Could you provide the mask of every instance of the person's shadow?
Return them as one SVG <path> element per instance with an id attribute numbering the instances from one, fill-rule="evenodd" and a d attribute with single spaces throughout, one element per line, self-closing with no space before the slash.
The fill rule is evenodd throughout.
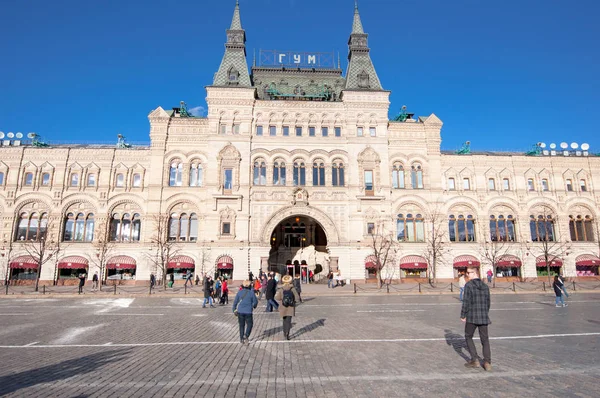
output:
<path id="1" fill-rule="evenodd" d="M 469 356 L 466 343 L 464 336 L 460 335 L 448 329 L 445 329 L 445 334 L 444 336 L 446 340 L 447 345 L 451 345 L 457 354 L 467 361 L 470 361 L 470 354 Z M 467 353 L 462 352 L 464 348 L 467 352 Z"/>
<path id="2" fill-rule="evenodd" d="M 282 332 L 283 330 L 283 326 L 279 326 L 269 329 L 265 329 L 260 337 L 260 338 L 264 338 L 269 337 Z"/>
<path id="3" fill-rule="evenodd" d="M 292 338 L 296 338 L 302 335 L 303 334 L 310 332 L 319 327 L 321 327 L 325 325 L 325 319 L 320 319 L 316 321 L 297 330 L 291 335 Z"/>

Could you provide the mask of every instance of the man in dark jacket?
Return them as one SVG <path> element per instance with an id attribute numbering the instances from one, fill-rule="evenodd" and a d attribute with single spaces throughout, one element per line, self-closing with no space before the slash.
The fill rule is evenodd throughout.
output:
<path id="1" fill-rule="evenodd" d="M 294 279 L 293 280 L 292 284 L 296 290 L 296 291 L 298 294 L 299 301 L 302 302 L 301 293 L 301 288 L 302 290 L 300 275 L 296 275 Z"/>
<path id="2" fill-rule="evenodd" d="M 206 276 L 203 282 L 204 297 L 204 301 L 202 307 L 202 308 L 206 308 L 206 304 L 209 303 L 211 308 L 215 308 L 212 296 L 212 279 L 210 276 Z"/>
<path id="3" fill-rule="evenodd" d="M 233 304 L 232 311 L 237 314 L 238 318 L 240 338 L 240 343 L 247 345 L 249 343 L 249 339 L 253 326 L 253 310 L 257 307 L 258 303 L 256 296 L 252 290 L 252 286 L 250 280 L 245 280 L 242 285 L 242 289 L 237 293 Z"/>
<path id="4" fill-rule="evenodd" d="M 491 371 L 491 352 L 489 343 L 488 326 L 491 322 L 489 318 L 490 300 L 490 294 L 488 286 L 482 282 L 479 276 L 479 269 L 469 267 L 467 270 L 467 275 L 470 279 L 464 288 L 461 315 L 461 321 L 466 322 L 465 329 L 465 337 L 468 350 L 471 356 L 471 360 L 464 365 L 469 368 L 475 368 L 479 367 L 479 359 L 476 348 L 473 341 L 473 336 L 476 329 L 479 329 L 480 340 L 483 347 L 483 353 L 484 359 L 483 368 L 487 371 Z"/>
<path id="5" fill-rule="evenodd" d="M 265 295 L 267 302 L 266 312 L 273 312 L 273 308 L 278 311 L 279 305 L 275 300 L 275 296 L 277 288 L 277 283 L 274 278 L 272 274 L 270 274 L 268 280 Z"/>

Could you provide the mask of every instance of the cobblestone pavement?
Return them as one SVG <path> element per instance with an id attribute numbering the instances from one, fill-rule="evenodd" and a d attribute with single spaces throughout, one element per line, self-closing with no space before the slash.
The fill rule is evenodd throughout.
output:
<path id="1" fill-rule="evenodd" d="M 556 308 L 551 294 L 499 295 L 493 297 L 491 335 L 493 371 L 463 368 L 467 357 L 458 299 L 450 295 L 406 296 L 391 295 L 307 298 L 297 309 L 291 341 L 281 340 L 281 321 L 277 313 L 265 313 L 263 300 L 254 316 L 254 328 L 249 346 L 240 345 L 236 318 L 231 315 L 231 306 L 202 309 L 200 299 L 183 297 L 161 298 L 157 297 L 133 298 L 94 297 L 41 299 L 21 298 L 0 301 L 0 395 L 26 397 L 304 397 L 489 396 L 598 396 L 597 380 L 600 375 L 600 294 L 575 294 L 571 295 L 568 308 Z"/>

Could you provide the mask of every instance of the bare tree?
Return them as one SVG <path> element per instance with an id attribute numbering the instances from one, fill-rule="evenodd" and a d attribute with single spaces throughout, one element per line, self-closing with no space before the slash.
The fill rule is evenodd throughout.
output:
<path id="1" fill-rule="evenodd" d="M 542 257 L 544 258 L 549 284 L 553 282 L 550 272 L 551 265 L 557 260 L 561 261 L 571 248 L 570 242 L 566 241 L 562 242 L 557 240 L 556 228 L 558 221 L 556 214 L 548 206 L 540 206 L 536 215 L 530 221 L 531 242 L 526 240 L 526 248 L 535 258 Z"/>
<path id="2" fill-rule="evenodd" d="M 374 231 L 369 231 L 371 239 L 370 242 L 370 247 L 373 252 L 375 260 L 376 276 L 379 289 L 383 285 L 382 274 L 382 269 L 388 269 L 387 264 L 394 264 L 399 249 L 399 245 L 393 232 L 386 231 L 384 224 L 382 222 L 375 225 Z"/>
<path id="3" fill-rule="evenodd" d="M 153 216 L 154 232 L 150 239 L 150 241 L 153 247 L 153 252 L 147 255 L 149 261 L 153 264 L 153 268 L 161 273 L 161 279 L 164 289 L 166 289 L 167 273 L 169 260 L 178 253 L 177 242 L 169 239 L 169 214 L 159 214 Z"/>
<path id="4" fill-rule="evenodd" d="M 22 244 L 22 247 L 25 252 L 34 259 L 38 266 L 38 271 L 36 276 L 35 291 L 37 292 L 39 288 L 39 281 L 43 266 L 50 260 L 57 257 L 61 250 L 60 242 L 56 242 L 52 239 L 46 239 L 46 233 L 38 239 L 27 241 Z"/>
<path id="5" fill-rule="evenodd" d="M 443 260 L 444 254 L 444 249 L 447 244 L 446 240 L 447 218 L 436 206 L 436 208 L 428 212 L 425 218 L 425 224 L 431 228 L 425 237 L 425 242 L 426 244 L 423 255 L 427 261 L 428 265 L 428 269 L 427 272 L 430 284 L 437 283 L 437 265 Z"/>
<path id="6" fill-rule="evenodd" d="M 5 277 L 4 279 L 5 285 L 9 285 L 10 273 L 10 265 L 13 259 L 13 244 L 12 240 L 4 240 L 2 249 L 4 253 L 5 259 Z"/>
<path id="7" fill-rule="evenodd" d="M 210 264 L 211 266 L 210 249 L 205 246 L 201 246 L 203 247 L 200 250 L 200 257 L 199 261 L 200 271 L 201 272 L 203 277 L 205 276 L 207 272 L 211 271 Z M 196 274 L 198 273 L 198 269 L 196 269 Z"/>
<path id="8" fill-rule="evenodd" d="M 489 227 L 486 229 L 479 229 L 481 230 L 485 230 L 486 235 L 484 240 L 479 246 L 479 252 L 482 258 L 484 258 L 492 267 L 492 271 L 494 276 L 493 281 L 493 287 L 496 287 L 497 266 L 502 257 L 509 253 L 511 246 L 509 243 L 504 240 L 492 239 L 490 241 L 490 234 Z"/>
<path id="9" fill-rule="evenodd" d="M 106 267 L 109 259 L 113 256 L 116 247 L 115 243 L 110 240 L 110 214 L 108 214 L 101 223 L 97 226 L 96 233 L 94 237 L 93 246 L 95 250 L 96 258 L 91 260 L 93 267 L 98 270 L 99 276 L 99 289 L 102 290 L 102 285 L 105 280 Z"/>

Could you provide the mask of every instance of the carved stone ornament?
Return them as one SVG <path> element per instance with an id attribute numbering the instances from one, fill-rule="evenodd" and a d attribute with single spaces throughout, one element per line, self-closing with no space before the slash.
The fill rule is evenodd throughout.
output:
<path id="1" fill-rule="evenodd" d="M 298 188 L 293 191 L 292 200 L 292 205 L 296 205 L 300 204 L 304 205 L 308 205 L 308 193 L 305 189 L 301 188 Z"/>

